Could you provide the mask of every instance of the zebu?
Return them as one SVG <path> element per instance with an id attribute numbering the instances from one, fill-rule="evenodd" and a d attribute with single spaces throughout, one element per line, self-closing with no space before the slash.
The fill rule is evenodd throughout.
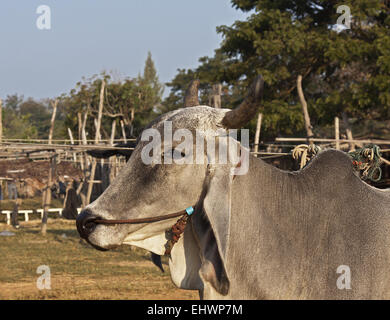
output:
<path id="1" fill-rule="evenodd" d="M 390 299 L 390 278 L 388 270 L 390 262 L 390 192 L 376 189 L 361 181 L 354 171 L 349 157 L 342 152 L 331 150 L 322 152 L 305 168 L 297 172 L 284 172 L 252 156 L 249 160 L 249 172 L 245 175 L 235 176 L 231 174 L 232 164 L 215 164 L 207 162 L 203 165 L 156 164 L 146 165 L 141 160 L 141 154 L 146 142 L 139 141 L 125 168 L 108 189 L 82 212 L 76 221 L 80 235 L 96 248 L 106 250 L 122 244 L 135 245 L 162 256 L 166 251 L 167 231 L 176 221 L 177 217 L 146 223 L 147 219 L 180 211 L 196 203 L 195 211 L 189 219 L 183 234 L 170 252 L 169 265 L 173 282 L 180 288 L 199 291 L 201 298 L 210 299 Z M 199 106 L 172 111 L 153 121 L 149 126 L 162 132 L 164 121 L 172 121 L 174 131 L 181 128 L 198 129 L 239 128 L 249 121 L 257 111 L 263 83 L 261 77 L 255 81 L 243 103 L 235 110 L 217 109 Z M 340 266 L 350 269 L 351 285 L 340 287 Z M 126 224 L 105 224 L 100 222 L 112 220 L 129 220 L 144 223 Z"/>

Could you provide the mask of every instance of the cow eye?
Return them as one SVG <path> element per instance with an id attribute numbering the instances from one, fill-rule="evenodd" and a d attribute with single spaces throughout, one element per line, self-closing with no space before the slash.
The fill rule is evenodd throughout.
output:
<path id="1" fill-rule="evenodd" d="M 162 153 L 162 157 L 163 159 L 168 157 L 171 156 L 173 160 L 174 159 L 178 159 L 178 160 L 186 157 L 186 153 L 183 151 L 179 151 L 175 149 L 168 151 Z"/>
<path id="2" fill-rule="evenodd" d="M 179 160 L 186 157 L 186 156 L 185 152 L 181 151 L 181 152 L 177 150 L 173 150 L 173 159 L 175 159 Z"/>

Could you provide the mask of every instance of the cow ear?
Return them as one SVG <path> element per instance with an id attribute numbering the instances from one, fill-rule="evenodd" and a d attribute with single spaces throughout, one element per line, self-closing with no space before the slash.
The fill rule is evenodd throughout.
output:
<path id="1" fill-rule="evenodd" d="M 230 189 L 232 178 L 230 171 L 230 166 L 225 165 L 211 167 L 206 178 L 202 196 L 199 202 L 196 212 L 192 217 L 193 229 L 199 243 L 202 259 L 202 265 L 200 271 L 201 277 L 212 285 L 216 291 L 223 295 L 228 293 L 230 284 L 226 270 L 226 258 L 229 245 L 230 211 Z"/>

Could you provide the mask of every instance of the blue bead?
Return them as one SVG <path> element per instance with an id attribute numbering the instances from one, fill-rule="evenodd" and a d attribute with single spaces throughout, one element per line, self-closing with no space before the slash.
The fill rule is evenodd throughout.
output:
<path id="1" fill-rule="evenodd" d="M 186 211 L 188 215 L 190 215 L 194 212 L 194 208 L 192 206 L 187 208 L 186 207 Z"/>

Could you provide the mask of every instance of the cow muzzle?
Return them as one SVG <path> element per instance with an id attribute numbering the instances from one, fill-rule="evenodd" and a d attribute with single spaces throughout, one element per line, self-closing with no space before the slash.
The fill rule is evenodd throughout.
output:
<path id="1" fill-rule="evenodd" d="M 89 235 L 94 231 L 97 225 L 96 221 L 98 217 L 92 214 L 90 210 L 86 209 L 81 212 L 78 216 L 76 220 L 76 223 L 77 229 L 81 237 L 87 240 L 88 240 Z"/>

